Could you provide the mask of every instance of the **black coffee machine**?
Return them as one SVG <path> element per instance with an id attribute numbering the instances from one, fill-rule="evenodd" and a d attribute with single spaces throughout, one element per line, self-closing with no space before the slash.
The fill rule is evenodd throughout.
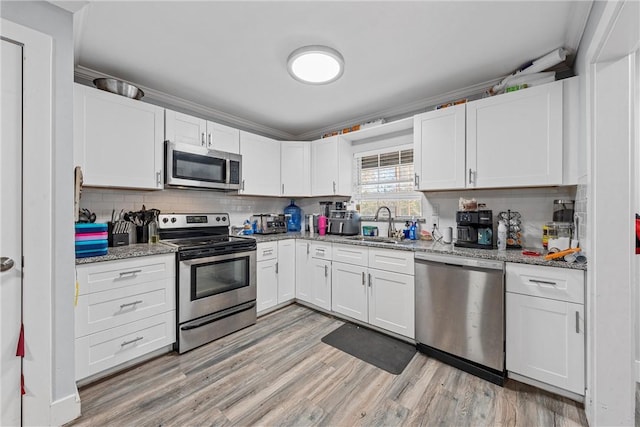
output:
<path id="1" fill-rule="evenodd" d="M 477 211 L 457 211 L 456 215 L 457 231 L 457 239 L 453 246 L 461 247 L 485 249 L 493 249 L 493 218 L 491 210 L 479 210 Z"/>

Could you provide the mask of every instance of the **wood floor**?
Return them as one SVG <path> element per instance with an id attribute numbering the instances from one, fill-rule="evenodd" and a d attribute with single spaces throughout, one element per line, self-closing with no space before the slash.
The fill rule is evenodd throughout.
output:
<path id="1" fill-rule="evenodd" d="M 314 425 L 331 426 L 394 426 L 398 425 L 497 426 L 558 426 L 587 425 L 582 405 L 514 381 L 508 381 L 506 387 L 500 387 L 417 353 L 401 375 L 392 375 L 321 342 L 323 336 L 342 325 L 342 321 L 297 305 L 291 305 L 259 319 L 256 325 L 179 356 L 174 353 L 162 356 L 142 365 L 81 389 L 82 416 L 69 425 L 88 426 L 176 426 L 191 425 L 240 426 L 263 425 L 300 426 Z"/>

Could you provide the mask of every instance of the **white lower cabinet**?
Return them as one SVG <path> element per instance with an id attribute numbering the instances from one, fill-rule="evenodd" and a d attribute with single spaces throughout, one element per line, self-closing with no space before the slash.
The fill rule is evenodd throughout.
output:
<path id="1" fill-rule="evenodd" d="M 295 295 L 296 299 L 309 303 L 313 302 L 312 301 L 311 291 L 312 287 L 312 283 L 310 275 L 312 258 L 311 253 L 311 241 L 303 240 L 296 240 L 296 257 L 295 261 L 296 265 Z"/>
<path id="2" fill-rule="evenodd" d="M 346 245 L 333 245 L 332 288 L 332 307 L 333 311 L 413 339 L 415 338 L 413 252 L 394 250 L 372 249 Z M 373 268 L 385 266 L 385 269 Z"/>
<path id="3" fill-rule="evenodd" d="M 257 288 L 256 302 L 258 314 L 277 305 L 293 300 L 295 293 L 295 240 L 293 239 L 279 241 L 258 243 L 257 248 L 257 270 L 256 274 Z"/>
<path id="4" fill-rule="evenodd" d="M 580 395 L 584 395 L 585 381 L 584 281 L 584 272 L 569 269 L 506 263 L 506 365 L 509 375 L 525 382 L 530 379 L 540 386 L 545 384 Z"/>
<path id="5" fill-rule="evenodd" d="M 173 344 L 176 338 L 175 300 L 175 254 L 165 254 L 115 261 L 110 261 L 79 265 L 76 267 L 78 287 L 77 305 L 75 309 L 75 352 L 76 380 L 82 380 L 102 373 L 151 352 Z"/>
<path id="6" fill-rule="evenodd" d="M 331 243 L 305 240 L 296 240 L 296 280 L 295 291 L 296 299 L 306 302 L 326 310 L 331 310 L 331 277 L 332 273 L 331 260 L 331 255 L 332 247 Z"/>
<path id="7" fill-rule="evenodd" d="M 311 263 L 310 275 L 311 281 L 311 303 L 326 310 L 331 310 L 331 279 L 332 269 L 330 260 L 316 258 L 312 258 Z"/>

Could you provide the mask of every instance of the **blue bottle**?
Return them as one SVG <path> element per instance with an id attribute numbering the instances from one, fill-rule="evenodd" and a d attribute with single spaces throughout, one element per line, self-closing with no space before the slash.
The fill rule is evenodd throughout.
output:
<path id="1" fill-rule="evenodd" d="M 299 207 L 295 205 L 294 201 L 292 198 L 290 205 L 284 208 L 284 215 L 290 215 L 287 221 L 287 231 L 292 232 L 299 232 L 301 229 L 302 211 Z"/>
<path id="2" fill-rule="evenodd" d="M 412 240 L 417 240 L 417 236 L 416 231 L 417 233 L 417 227 L 415 222 L 412 222 L 412 223 L 409 229 L 409 239 Z"/>

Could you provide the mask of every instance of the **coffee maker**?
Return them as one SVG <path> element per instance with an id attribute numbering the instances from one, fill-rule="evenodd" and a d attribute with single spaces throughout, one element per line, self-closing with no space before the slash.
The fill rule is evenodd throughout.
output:
<path id="1" fill-rule="evenodd" d="M 476 211 L 456 211 L 457 235 L 457 239 L 453 246 L 462 247 L 484 249 L 493 249 L 493 218 L 491 210 L 480 210 Z"/>

